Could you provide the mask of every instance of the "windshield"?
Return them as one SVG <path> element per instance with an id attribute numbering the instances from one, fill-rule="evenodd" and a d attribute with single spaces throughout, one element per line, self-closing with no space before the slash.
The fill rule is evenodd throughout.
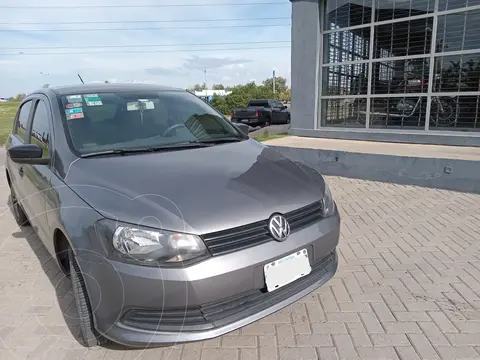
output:
<path id="1" fill-rule="evenodd" d="M 159 147 L 198 141 L 212 141 L 230 138 L 245 138 L 239 131 L 207 104 L 190 93 L 181 91 L 160 91 L 158 92 L 123 92 L 87 93 L 73 94 L 60 97 L 61 112 L 64 117 L 73 146 L 78 153 L 85 154 L 118 149 L 132 149 L 142 147 Z"/>

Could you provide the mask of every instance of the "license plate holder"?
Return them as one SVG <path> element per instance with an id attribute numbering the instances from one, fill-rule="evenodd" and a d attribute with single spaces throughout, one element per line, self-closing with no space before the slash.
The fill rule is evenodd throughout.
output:
<path id="1" fill-rule="evenodd" d="M 278 289 L 298 279 L 307 275 L 311 272 L 311 268 L 307 249 L 303 249 L 296 252 L 264 265 L 264 272 L 267 289 L 270 292 Z"/>

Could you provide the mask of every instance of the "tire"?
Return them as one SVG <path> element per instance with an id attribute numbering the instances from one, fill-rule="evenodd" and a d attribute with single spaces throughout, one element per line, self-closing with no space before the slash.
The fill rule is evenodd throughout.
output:
<path id="1" fill-rule="evenodd" d="M 70 275 L 74 298 L 78 316 L 81 336 L 80 343 L 86 347 L 92 347 L 106 343 L 106 339 L 102 337 L 94 327 L 93 317 L 84 280 L 79 267 L 72 250 L 70 248 L 69 253 L 69 257 Z"/>
<path id="2" fill-rule="evenodd" d="M 458 102 L 456 100 L 449 98 L 443 97 L 438 100 L 442 103 L 443 111 L 441 113 L 435 103 L 434 105 L 433 103 L 430 120 L 438 127 L 446 127 L 453 126 L 457 120 L 459 116 Z"/>
<path id="3" fill-rule="evenodd" d="M 12 210 L 15 220 L 19 226 L 28 226 L 29 224 L 29 220 L 19 202 L 12 187 L 11 188 L 11 194 Z"/>

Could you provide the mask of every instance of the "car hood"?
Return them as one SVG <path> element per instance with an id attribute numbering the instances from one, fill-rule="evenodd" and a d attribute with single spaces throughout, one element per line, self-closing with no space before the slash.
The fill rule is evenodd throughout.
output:
<path id="1" fill-rule="evenodd" d="M 93 208 L 107 218 L 151 227 L 197 234 L 203 234 L 239 226 L 269 218 L 274 213 L 286 213 L 321 199 L 324 192 L 324 182 L 320 176 L 316 177 L 302 167 L 284 157 L 274 150 L 252 140 L 218 145 L 210 147 L 167 152 L 145 153 L 122 156 L 111 156 L 82 158 L 72 163 L 65 179 L 66 184 Z"/>

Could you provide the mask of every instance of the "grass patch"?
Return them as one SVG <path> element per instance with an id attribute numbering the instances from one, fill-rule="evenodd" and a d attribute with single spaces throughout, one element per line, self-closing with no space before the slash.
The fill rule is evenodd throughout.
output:
<path id="1" fill-rule="evenodd" d="M 0 102 L 0 146 L 3 146 L 12 130 L 13 126 L 13 121 L 18 108 L 19 104 L 18 102 Z"/>
<path id="2" fill-rule="evenodd" d="M 260 142 L 281 138 L 288 136 L 290 134 L 271 134 L 266 131 L 261 135 L 255 136 L 252 137 L 256 140 Z"/>

